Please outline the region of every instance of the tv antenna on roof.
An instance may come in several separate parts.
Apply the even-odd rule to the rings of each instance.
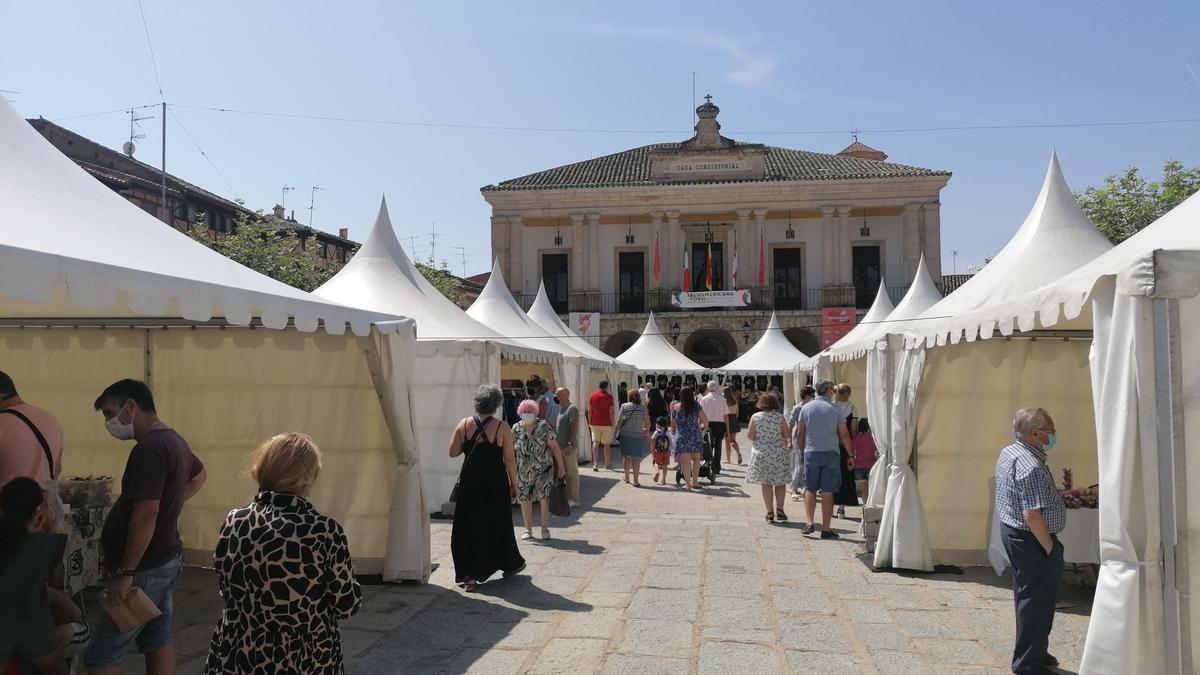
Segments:
[[[311,229],[313,220],[313,214],[315,206],[315,195],[318,190],[324,190],[326,189],[319,186],[313,186],[310,201],[310,208],[309,206],[310,215],[308,225]]]
[[[432,266],[436,258],[436,242],[438,235],[436,228],[436,221],[431,221],[430,242],[430,255],[429,259]]]
[[[466,264],[468,256],[465,251],[465,247],[459,246],[453,246],[452,250],[458,251],[462,261],[463,277],[466,278]]]
[[[286,207],[286,194],[291,191],[295,191],[295,186],[290,186],[285,183],[281,189],[281,198],[280,207]]]
[[[137,116],[134,108],[127,111],[130,116],[130,131],[129,140],[123,144],[123,153],[132,158],[136,150],[136,146],[135,141],[146,138],[145,134],[140,134],[136,133],[136,129],[140,129],[140,121],[153,118],[153,116]]]

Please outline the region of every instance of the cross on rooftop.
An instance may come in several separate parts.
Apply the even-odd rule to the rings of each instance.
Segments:
[[[712,96],[711,95],[707,95],[704,97],[707,103],[711,103]]]

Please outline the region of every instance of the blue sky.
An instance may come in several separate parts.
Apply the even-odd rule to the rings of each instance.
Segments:
[[[690,136],[691,78],[722,107],[723,132],[733,138],[832,153],[848,144],[851,130],[1200,118],[1200,43],[1188,29],[1200,23],[1200,3],[1182,1],[1038,3],[597,2],[593,3],[165,2],[143,0],[165,98],[217,168],[203,158],[172,116],[168,116],[168,170],[220,194],[241,196],[251,208],[268,209],[280,199],[281,185],[295,185],[287,204],[306,222],[311,186],[320,184],[313,225],[361,238],[371,225],[380,195],[385,193],[400,237],[418,236],[417,255],[428,256],[430,223],[438,223],[437,256],[463,272],[455,246],[466,248],[468,274],[489,268],[488,209],[477,188],[507,178],[644,144]],[[1002,248],[1036,197],[1051,148],[1057,149],[1068,181],[1077,191],[1133,164],[1155,177],[1167,158],[1200,165],[1200,123],[1146,126],[890,133],[863,131],[859,139],[888,153],[894,161],[955,172],[942,198],[944,270],[963,270]],[[56,119],[160,101],[137,1],[23,3],[0,1],[0,90],[25,116]],[[182,106],[222,107],[265,112],[489,126],[622,131],[561,133],[333,122],[211,112]],[[66,127],[116,148],[128,137],[128,115],[115,113],[63,120]],[[156,164],[161,141],[158,118],[143,123],[138,157]],[[753,133],[829,130],[837,133]]]

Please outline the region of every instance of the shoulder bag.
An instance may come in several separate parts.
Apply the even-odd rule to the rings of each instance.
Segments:
[[[43,450],[48,466],[50,475],[52,479],[56,478],[51,450],[47,440],[34,423],[24,414],[14,409],[8,409],[0,410],[0,414],[10,414],[16,417],[26,424],[33,434]]]
[[[477,415],[472,418],[476,425],[476,429],[471,438],[464,442],[463,446],[464,456],[464,460],[460,469],[460,473],[449,497],[448,501],[455,504],[458,500],[460,486],[463,472],[472,454],[477,440],[484,431],[487,425],[483,424]],[[470,448],[466,447],[469,442]]]

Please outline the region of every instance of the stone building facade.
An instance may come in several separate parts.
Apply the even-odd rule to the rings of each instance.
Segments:
[[[492,251],[518,300],[531,300],[542,280],[558,312],[600,311],[603,349],[614,356],[633,342],[649,311],[658,312],[664,332],[671,325],[677,348],[703,365],[720,366],[756,342],[774,309],[795,345],[807,354],[819,350],[821,308],[836,306],[868,307],[881,283],[897,300],[907,288],[923,254],[936,280],[940,278],[940,193],[951,173],[888,162],[885,154],[858,142],[833,155],[737,141],[720,135],[719,108],[709,100],[698,108],[694,137],[681,142],[649,145],[508,180],[480,189],[492,209],[491,230]],[[748,291],[748,306],[686,311],[671,306],[672,291],[707,289]],[[660,275],[654,274],[656,250]]]

